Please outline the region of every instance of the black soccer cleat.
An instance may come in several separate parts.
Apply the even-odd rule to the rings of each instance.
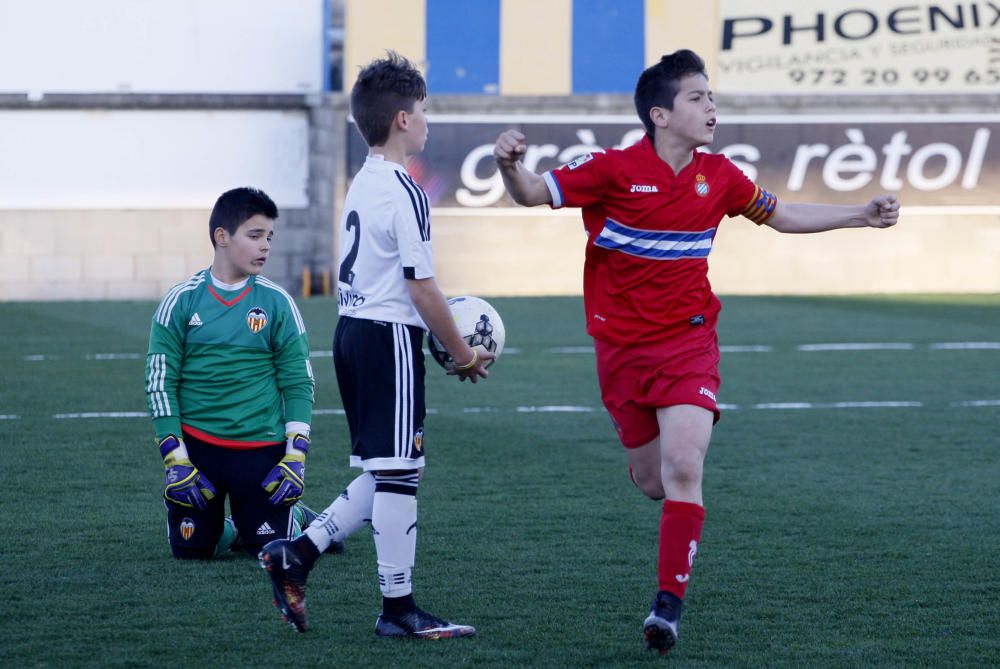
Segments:
[[[298,632],[305,632],[308,628],[306,614],[306,581],[311,567],[307,565],[291,540],[275,540],[265,545],[258,555],[261,567],[268,571],[273,586],[274,604],[281,612],[284,619]]]
[[[418,608],[404,614],[391,616],[384,613],[379,616],[376,625],[376,635],[382,637],[404,637],[424,639],[440,639],[475,636],[476,630],[471,626],[451,623],[428,613]]]
[[[661,655],[665,655],[677,643],[679,624],[683,602],[673,594],[666,591],[659,591],[655,598],[649,616],[644,620],[643,631],[646,648],[650,650],[657,650]]]

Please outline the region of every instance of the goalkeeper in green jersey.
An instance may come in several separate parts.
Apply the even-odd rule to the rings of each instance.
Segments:
[[[245,549],[254,556],[269,541],[292,536],[303,490],[314,390],[305,324],[290,294],[260,274],[269,254],[278,207],[264,192],[250,188],[234,188],[218,197],[208,224],[215,255],[211,266],[170,289],[153,315],[146,365],[146,396],[166,473],[163,494],[167,511],[169,544],[175,558],[200,559],[213,557],[226,529],[234,526]],[[229,497],[233,521],[225,517],[225,498]]]

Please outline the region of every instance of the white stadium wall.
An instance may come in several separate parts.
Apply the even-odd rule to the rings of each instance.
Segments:
[[[283,212],[269,269],[288,284],[311,254],[329,255],[305,227],[318,203],[329,205],[329,188],[315,187],[310,178],[332,181],[325,165],[310,165],[312,145],[323,132],[311,113],[326,85],[327,49],[325,23],[328,8],[324,0],[185,0],[149,2],[39,0],[29,3],[0,0],[0,61],[10,65],[0,69],[0,300],[159,298],[167,288],[212,261],[206,221],[217,195],[234,186],[251,185],[265,189]]]
[[[303,268],[335,274],[333,231],[345,189],[365,152],[346,116],[345,96],[326,92],[327,45],[322,27],[329,0],[178,0],[171,2],[0,0],[0,58],[11,67],[0,68],[0,300],[158,299],[168,287],[211,262],[206,219],[219,192],[238,185],[256,185],[273,195],[282,212],[267,273],[298,294]],[[889,231],[847,230],[812,236],[780,235],[739,218],[723,221],[709,262],[714,289],[727,294],[808,294],[954,292],[1000,292],[1000,73],[978,24],[955,28],[921,1],[906,7],[906,33],[894,32],[881,11],[853,10],[830,16],[830,42],[818,43],[818,29],[806,29],[822,0],[780,0],[767,8],[750,0],[718,0],[713,11],[688,17],[703,24],[697,49],[707,54],[722,113],[718,146],[785,201],[863,202],[879,189],[900,190],[903,206],[899,225]],[[417,178],[434,200],[433,227],[439,281],[446,294],[580,295],[584,239],[578,212],[516,208],[505,202],[493,176],[489,145],[501,127],[514,123],[531,131],[534,167],[547,170],[597,146],[610,147],[636,136],[630,96],[621,94],[566,95],[433,95],[431,134]],[[687,4],[677,0],[647,0],[647,37],[671,41],[654,30]],[[347,42],[378,54],[387,46],[375,20],[363,45],[349,28]],[[727,25],[732,41],[713,54],[706,42]],[[785,24],[796,27],[788,41],[776,31]],[[529,12],[532,3],[504,3]],[[886,76],[907,77],[892,88]],[[823,62],[837,67],[818,76]],[[662,50],[647,44],[647,58]]]
[[[75,3],[64,0],[1,1],[0,6],[0,62],[7,64],[0,73],[0,93],[26,93],[34,99],[45,94],[143,93],[224,94],[289,93],[312,93],[323,89],[323,2],[319,0],[182,0],[158,1],[89,0]]]
[[[211,249],[207,231],[208,213],[220,193],[236,185],[255,185],[267,191],[283,212],[308,207],[309,120],[305,112],[275,111],[164,111],[49,110],[43,111],[0,111],[0,146],[4,146],[0,177],[0,300],[153,298],[178,281],[211,263]],[[294,241],[278,233],[278,246]]]
[[[304,208],[307,204],[309,119],[305,112],[277,111],[187,110],[181,111],[147,110],[33,110],[29,111],[0,111],[0,143],[4,154],[0,164],[0,201],[3,209],[41,209],[80,210],[109,209],[156,210],[210,208],[220,193],[236,185],[260,185],[281,207]]]

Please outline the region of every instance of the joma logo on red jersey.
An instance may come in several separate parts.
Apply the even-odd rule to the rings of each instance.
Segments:
[[[644,193],[654,193],[659,192],[657,186],[653,185],[642,185],[633,184],[631,187],[630,192],[633,193],[639,192]]]

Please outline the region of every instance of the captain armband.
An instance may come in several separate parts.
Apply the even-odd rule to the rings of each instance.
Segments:
[[[759,225],[765,223],[774,213],[777,203],[777,198],[769,192],[755,185],[754,194],[747,204],[739,213]]]

